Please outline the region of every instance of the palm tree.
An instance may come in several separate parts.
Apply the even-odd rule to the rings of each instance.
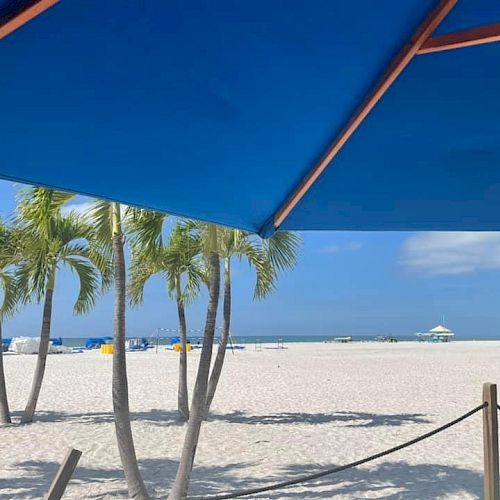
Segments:
[[[43,381],[49,344],[52,315],[53,295],[58,271],[63,265],[68,267],[79,277],[80,291],[74,306],[74,314],[85,314],[93,305],[101,289],[100,280],[104,279],[103,256],[90,250],[89,243],[92,237],[91,227],[75,213],[63,215],[60,208],[73,196],[44,188],[31,188],[23,192],[17,208],[17,215],[15,219],[18,251],[15,276],[17,289],[21,300],[25,302],[33,298],[39,303],[44,301],[39,351],[31,390],[21,423],[32,422]]]
[[[268,241],[252,238],[249,233],[227,230],[211,225],[187,221],[182,223],[183,229],[193,232],[199,240],[206,260],[209,297],[203,344],[185,439],[176,478],[169,498],[174,500],[186,498],[202,422],[206,415],[210,368],[220,285],[220,257],[228,257],[225,261],[225,300],[224,304],[225,314],[221,342],[211,379],[210,402],[213,397],[222,368],[229,333],[230,311],[231,303],[230,298],[231,286],[230,263],[233,256],[245,256],[257,271],[256,298],[264,297],[274,289],[276,278],[279,273],[294,266],[298,244],[298,238],[290,233],[280,233]],[[132,218],[131,231],[134,236],[134,246],[138,245],[142,250],[142,266],[147,260],[147,254],[152,255],[155,260],[161,259],[163,245],[162,236],[165,216],[157,213],[144,213],[140,215],[153,218],[143,231],[137,217]]]
[[[193,396],[190,416],[175,481],[169,496],[170,500],[180,500],[186,498],[201,427],[205,412],[208,382],[215,330],[217,310],[220,287],[220,264],[217,246],[217,227],[213,225],[204,225],[199,225],[205,245],[205,252],[207,261],[209,298],[208,302],[203,342]]]
[[[254,299],[263,299],[274,290],[279,273],[293,268],[296,263],[299,244],[299,239],[296,234],[288,232],[277,232],[268,240],[264,240],[245,231],[229,229],[219,229],[219,254],[224,263],[223,321],[220,341],[215,361],[211,373],[208,386],[205,418],[207,417],[215,394],[222,370],[230,331],[231,307],[231,265],[233,257],[245,258],[256,271],[257,277],[254,293]]]
[[[0,315],[0,424],[11,424],[11,419],[10,412],[8,403],[8,399],[5,380],[5,376],[3,363],[2,328],[2,321],[5,314],[6,298],[9,288],[12,288],[12,276],[3,270],[0,270],[0,286],[3,288],[4,298],[2,305]]]
[[[200,241],[206,266],[206,280],[209,293],[203,343],[193,395],[190,414],[183,447],[175,481],[169,498],[174,500],[186,498],[200,431],[205,412],[208,381],[212,353],[220,286],[220,265],[218,252],[217,235],[218,229],[214,225],[189,221],[184,221],[185,229],[195,234]],[[142,247],[144,252],[154,255],[160,252],[163,245],[163,226],[166,219],[165,215],[154,212],[140,211],[128,219],[130,229],[134,239],[134,244]],[[141,217],[152,218],[151,223],[146,225],[148,231],[141,230]]]
[[[112,255],[115,292],[114,328],[113,371],[112,384],[112,395],[117,443],[129,491],[129,495],[132,499],[147,500],[149,497],[138,466],[130,420],[125,344],[126,338],[126,266],[124,252],[125,237],[123,229],[122,216],[122,206],[118,203],[97,200],[87,217],[93,221],[97,234],[98,250],[107,250],[108,255]]]
[[[3,298],[0,310],[0,424],[11,424],[11,419],[6,388],[5,377],[3,363],[2,340],[2,321],[4,317],[12,313],[16,305],[16,296],[13,275],[7,270],[13,264],[12,253],[12,247],[10,239],[10,233],[0,219],[0,288],[3,294]]]
[[[178,409],[181,416],[186,422],[189,418],[189,409],[187,379],[187,329],[185,311],[185,305],[194,299],[198,293],[204,278],[203,268],[200,259],[200,237],[184,224],[178,223],[170,234],[168,245],[153,249],[145,243],[144,233],[149,231],[149,224],[155,224],[157,216],[152,212],[150,217],[144,216],[134,222],[134,229],[137,243],[134,247],[130,289],[130,299],[133,304],[139,304],[143,301],[144,287],[148,279],[157,274],[161,274],[166,281],[169,295],[175,299],[177,306],[181,344],[179,364]]]

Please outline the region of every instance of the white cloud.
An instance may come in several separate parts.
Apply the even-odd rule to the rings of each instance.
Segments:
[[[85,215],[92,207],[94,202],[92,201],[86,201],[78,203],[67,204],[62,207],[61,212],[65,215],[71,213],[75,213],[81,216]]]
[[[403,244],[401,251],[400,264],[410,271],[431,276],[440,275],[455,275],[490,269],[500,269],[500,233],[494,232],[431,232],[427,233],[418,233],[408,238]]]
[[[335,244],[326,246],[319,249],[319,253],[331,253],[329,254],[336,253],[354,251],[358,251],[363,247],[363,243],[358,241],[350,241],[350,242]]]
[[[84,216],[88,214],[94,206],[95,200],[90,199],[76,203],[69,203],[63,206],[61,210],[62,214],[76,213],[77,215]],[[121,213],[123,217],[128,206],[120,203]]]

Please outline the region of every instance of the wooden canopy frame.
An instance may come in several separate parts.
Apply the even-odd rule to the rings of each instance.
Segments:
[[[60,0],[39,0],[32,2],[26,7],[20,11],[15,13],[12,17],[7,18],[3,23],[0,19],[0,39],[4,38],[11,33],[22,26],[48,9],[58,2]]]
[[[493,24],[449,34],[432,36],[432,34],[456,4],[458,0],[442,0],[435,10],[431,12],[419,27],[409,42],[400,52],[392,62],[381,79],[336,138],[319,161],[299,184],[288,199],[284,202],[274,216],[273,223],[275,229],[279,228],[291,212],[301,200],[332,161],[386,92],[411,61],[416,55],[461,48],[482,44],[500,41],[500,23]]]
[[[487,25],[458,32],[434,36],[429,38],[422,46],[417,54],[424,54],[455,49],[500,41],[500,23],[495,23],[490,25]]]

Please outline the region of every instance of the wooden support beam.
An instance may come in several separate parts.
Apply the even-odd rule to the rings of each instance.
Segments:
[[[82,452],[76,449],[70,448],[63,462],[59,468],[46,496],[44,500],[60,500],[62,497],[82,454]]]
[[[442,0],[435,10],[431,12],[419,27],[408,43],[400,52],[392,62],[380,81],[366,99],[320,160],[302,181],[293,193],[277,212],[274,218],[274,225],[277,229],[307,192],[353,134],[382,97],[418,52],[425,42],[456,4],[458,0]]]
[[[497,385],[486,382],[483,386],[483,402],[488,404],[483,410],[483,434],[484,456],[484,500],[500,500],[499,475],[499,458],[498,437],[497,394]]]
[[[0,20],[0,39],[2,39],[46,10],[59,1],[60,0],[39,0],[30,6],[16,14],[16,15],[7,19],[3,24]]]
[[[417,54],[424,54],[461,48],[483,44],[496,42],[500,42],[500,23],[493,23],[495,24],[486,25],[462,31],[440,35],[430,37],[422,46]]]

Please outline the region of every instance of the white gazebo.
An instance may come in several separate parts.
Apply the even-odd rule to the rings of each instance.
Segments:
[[[416,333],[420,340],[424,341],[437,342],[449,342],[454,338],[454,333],[443,325],[439,323],[439,325],[425,333]]]

